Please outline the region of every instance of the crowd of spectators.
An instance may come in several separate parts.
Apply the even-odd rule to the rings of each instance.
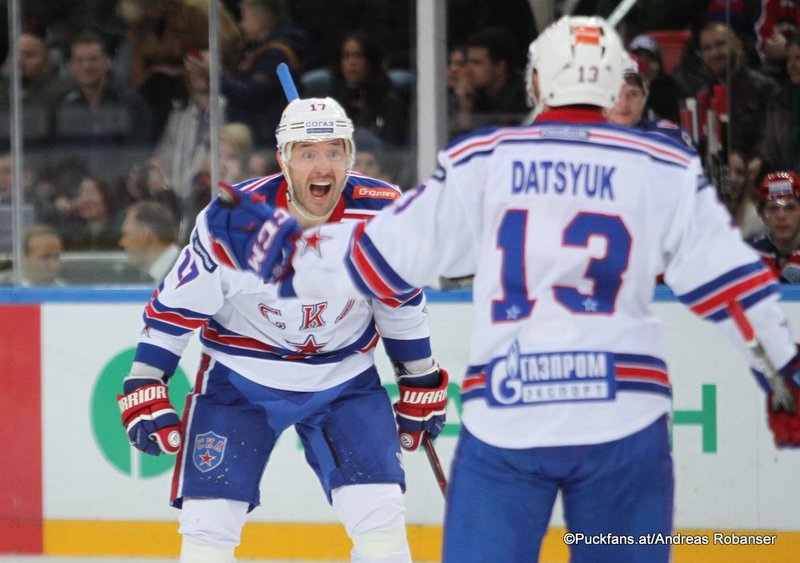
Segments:
[[[25,3],[19,43],[25,159],[23,193],[31,224],[52,228],[65,252],[106,250],[124,253],[123,227],[132,207],[153,201],[174,220],[177,245],[186,243],[196,214],[211,198],[209,45],[207,0],[117,0],[112,9],[87,14],[84,7],[49,9],[46,1]],[[230,182],[277,172],[274,130],[286,101],[274,69],[283,62],[290,66],[302,96],[332,96],[340,102],[356,126],[356,170],[409,187],[415,141],[414,112],[413,3],[347,0],[335,4],[314,0],[219,0],[221,145],[221,178]],[[644,118],[671,121],[690,130],[694,143],[705,160],[707,126],[691,131],[687,107],[707,107],[714,96],[726,91],[729,123],[719,195],[747,237],[765,230],[754,205],[755,188],[768,172],[800,169],[800,2],[764,0],[673,2],[674,10],[662,10],[663,0],[641,1],[619,27],[631,53],[637,57],[647,84]],[[448,0],[448,61],[441,73],[447,84],[448,140],[486,126],[524,124],[532,118],[524,88],[525,47],[536,35],[536,26],[527,0]],[[660,27],[691,31],[677,67],[667,68],[663,46],[649,32]],[[0,79],[0,133],[7,133],[11,105],[8,57]],[[617,2],[578,1],[575,13],[608,15]],[[0,169],[0,208],[11,201],[11,190]],[[10,163],[9,146],[1,146],[0,167]]]

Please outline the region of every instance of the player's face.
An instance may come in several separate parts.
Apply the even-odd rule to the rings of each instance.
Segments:
[[[631,127],[635,126],[641,120],[646,100],[643,90],[639,87],[624,82],[617,102],[608,115],[608,119],[610,123]]]
[[[764,206],[762,213],[765,224],[774,242],[778,244],[788,244],[794,242],[800,233],[800,202],[794,198],[788,198],[778,201],[767,201]]]
[[[55,281],[61,271],[61,256],[62,246],[59,238],[49,233],[35,235],[30,239],[29,244],[24,260],[24,268],[25,276],[32,285],[50,285]]]
[[[792,84],[796,85],[800,84],[800,45],[794,44],[790,44],[787,50],[787,55],[786,68],[789,80]]]
[[[292,145],[289,162],[282,162],[282,167],[291,179],[293,191],[294,203],[316,217],[327,218],[333,210],[339,198],[346,179],[348,157],[344,139],[333,140],[313,143],[298,142]]]

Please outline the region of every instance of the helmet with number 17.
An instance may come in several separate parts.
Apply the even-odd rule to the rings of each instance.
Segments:
[[[540,112],[543,106],[554,107],[573,105],[589,105],[610,109],[615,104],[622,82],[623,47],[619,36],[603,18],[582,16],[565,16],[545,29],[529,46],[527,74],[528,92]]]

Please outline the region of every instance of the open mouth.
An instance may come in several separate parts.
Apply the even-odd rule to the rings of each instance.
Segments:
[[[324,183],[311,183],[309,187],[309,191],[311,196],[316,199],[323,199],[327,197],[330,192],[332,188],[332,184],[329,182]]]

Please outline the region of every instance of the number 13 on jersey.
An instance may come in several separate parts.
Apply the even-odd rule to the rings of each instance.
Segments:
[[[582,293],[575,287],[567,285],[553,285],[553,293],[556,301],[575,314],[612,314],[615,309],[615,302],[623,281],[622,277],[628,266],[631,247],[631,235],[620,216],[588,212],[577,212],[561,233],[561,243],[563,247],[588,249],[591,237],[600,237],[606,241],[606,254],[599,258],[587,256],[587,263],[583,277],[594,283],[590,293]],[[526,272],[537,267],[525,251],[537,242],[528,238],[529,210],[511,209],[506,211],[499,224],[496,240],[498,250],[502,253],[500,273],[503,294],[501,299],[492,300],[492,322],[518,321],[531,316],[536,300],[530,298]],[[562,248],[554,248],[552,252],[561,252]]]

